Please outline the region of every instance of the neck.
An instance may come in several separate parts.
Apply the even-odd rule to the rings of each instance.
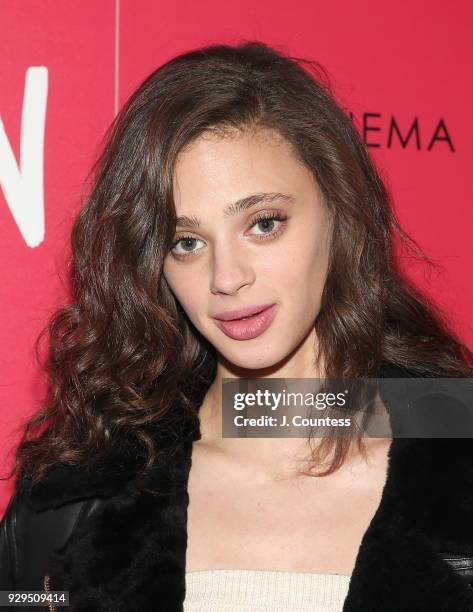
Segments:
[[[261,483],[271,481],[292,479],[306,476],[304,472],[312,466],[312,451],[321,443],[321,438],[290,437],[268,438],[223,438],[222,433],[222,378],[274,378],[278,377],[303,378],[322,378],[319,371],[305,372],[303,376],[290,376],[286,373],[272,371],[270,375],[262,376],[260,371],[255,375],[254,371],[236,377],[234,370],[230,371],[219,364],[216,377],[207,392],[199,411],[201,438],[197,444],[208,451],[217,453],[224,458],[237,463],[243,469],[247,468],[253,479]],[[378,451],[381,446],[385,447],[389,440],[384,438],[364,439],[366,455],[361,455],[356,446],[351,445],[344,465],[353,467],[368,455]]]

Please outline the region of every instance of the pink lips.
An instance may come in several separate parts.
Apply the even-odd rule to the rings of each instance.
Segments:
[[[259,336],[271,325],[276,313],[276,303],[265,307],[259,312],[255,313],[256,307],[249,309],[224,313],[215,318],[217,326],[228,336],[237,340],[248,340]],[[244,320],[240,318],[236,319],[231,319],[227,317],[233,317],[235,314],[240,317],[250,317]],[[225,320],[222,319],[225,315]]]
[[[261,312],[266,309],[273,305],[271,304],[261,304],[247,307],[239,310],[227,311],[214,315],[214,318],[219,320],[228,321],[248,317]]]

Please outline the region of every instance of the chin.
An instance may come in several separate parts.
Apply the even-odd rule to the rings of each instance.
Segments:
[[[232,350],[224,349],[219,352],[229,369],[232,367],[248,370],[255,370],[271,368],[278,365],[284,357],[284,355],[280,356],[266,344],[262,349],[262,345],[256,346],[250,348],[248,342],[233,341],[238,345]]]

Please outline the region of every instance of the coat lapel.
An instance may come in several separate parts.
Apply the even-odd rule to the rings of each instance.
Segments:
[[[105,498],[100,510],[78,525],[66,546],[53,555],[51,561],[51,590],[69,590],[72,610],[149,611],[182,612],[185,593],[185,569],[187,538],[188,481],[193,443],[201,437],[197,418],[178,427],[162,427],[156,437],[158,460],[147,480],[138,487],[132,478],[134,449],[122,442],[120,447],[112,448],[109,461],[102,472],[89,473],[65,466],[57,467],[33,492],[27,502],[36,509],[57,507],[68,501],[99,496]],[[473,592],[438,553],[452,551],[473,555],[473,452],[471,439],[395,439],[390,446],[387,476],[380,504],[362,540],[343,612],[427,612],[440,611],[465,612],[473,610]],[[406,377],[412,374],[398,368],[384,368],[384,377]],[[22,495],[23,485],[20,479],[16,488]]]
[[[473,610],[473,592],[442,557],[440,553],[459,552],[469,555],[473,554],[473,464],[472,441],[464,439],[394,439],[390,448],[387,478],[380,505],[362,539],[343,612],[414,612],[437,612],[446,611],[465,612]]]

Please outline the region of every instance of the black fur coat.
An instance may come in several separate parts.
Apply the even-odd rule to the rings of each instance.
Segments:
[[[201,437],[198,425],[191,423],[173,434],[155,434],[159,459],[147,483],[157,494],[138,489],[132,475],[133,447],[123,444],[100,469],[92,474],[59,464],[28,498],[28,504],[37,510],[59,506],[73,500],[101,497],[104,501],[101,510],[78,525],[65,548],[54,554],[51,563],[51,590],[69,590],[73,611],[129,611],[182,612],[185,592],[186,529],[188,498],[187,486],[193,442]],[[473,557],[473,447],[471,439],[395,439],[390,446],[387,477],[380,504],[362,539],[343,612],[473,612],[473,590],[447,560],[450,553]],[[411,376],[408,371],[391,368],[383,374],[389,377]],[[22,481],[17,482],[17,490],[22,496]]]

